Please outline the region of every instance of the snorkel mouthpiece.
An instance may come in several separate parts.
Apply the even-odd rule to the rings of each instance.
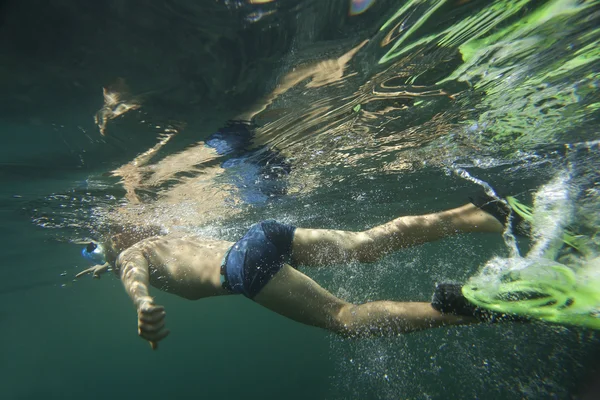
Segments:
[[[82,256],[88,260],[95,263],[102,264],[106,262],[105,258],[104,249],[102,245],[98,243],[94,242],[90,242],[82,251]]]

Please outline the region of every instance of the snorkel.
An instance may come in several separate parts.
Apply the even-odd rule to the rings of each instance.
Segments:
[[[82,249],[82,256],[88,260],[96,264],[102,264],[106,263],[106,256],[104,248],[99,242],[91,241],[86,247]]]

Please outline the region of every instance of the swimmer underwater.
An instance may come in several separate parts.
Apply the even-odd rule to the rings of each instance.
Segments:
[[[467,204],[458,208],[419,216],[403,216],[365,231],[355,232],[321,229],[305,229],[269,220],[254,224],[237,243],[200,237],[169,234],[157,237],[158,230],[144,228],[112,235],[105,243],[91,242],[83,250],[83,255],[99,264],[78,273],[76,278],[90,273],[96,278],[111,268],[120,278],[127,293],[137,309],[138,335],[149,342],[154,350],[170,333],[165,324],[166,311],[150,295],[150,286],[192,300],[215,296],[240,294],[277,313],[298,322],[350,337],[393,335],[450,325],[468,324],[497,319],[502,320],[502,315],[487,312],[469,303],[461,293],[461,286],[456,284],[438,284],[431,302],[412,302],[378,301],[356,304],[339,299],[297,268],[304,267],[339,265],[350,262],[373,263],[391,252],[460,233],[481,232],[502,233],[509,218],[503,203],[488,199],[482,203]]]

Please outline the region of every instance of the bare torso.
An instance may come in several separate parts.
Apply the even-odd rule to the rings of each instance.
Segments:
[[[159,289],[188,299],[192,299],[229,294],[221,285],[220,276],[220,266],[224,255],[233,243],[229,242],[193,236],[168,236],[152,237],[141,241],[121,253],[117,259],[116,265],[118,270],[129,259],[141,253],[148,262],[151,285]]]

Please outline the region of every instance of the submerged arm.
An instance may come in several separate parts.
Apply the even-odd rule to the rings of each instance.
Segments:
[[[120,277],[124,286],[125,290],[132,300],[138,309],[145,301],[150,303],[154,300],[149,296],[149,279],[148,262],[141,251],[134,251],[130,250],[121,254],[117,262],[120,269]]]
[[[165,338],[170,333],[165,327],[165,314],[164,307],[153,304],[153,299],[149,294],[149,267],[148,262],[141,251],[137,250],[127,250],[119,256],[116,267],[120,267],[120,277],[123,283],[125,290],[132,300],[137,309],[138,319],[138,335],[149,342],[152,348],[156,349],[159,341]]]
[[[75,278],[79,278],[87,274],[92,274],[93,278],[98,279],[100,279],[101,275],[107,272],[110,268],[110,264],[107,262],[103,264],[102,265],[98,264],[91,267],[79,273],[75,276]]]

